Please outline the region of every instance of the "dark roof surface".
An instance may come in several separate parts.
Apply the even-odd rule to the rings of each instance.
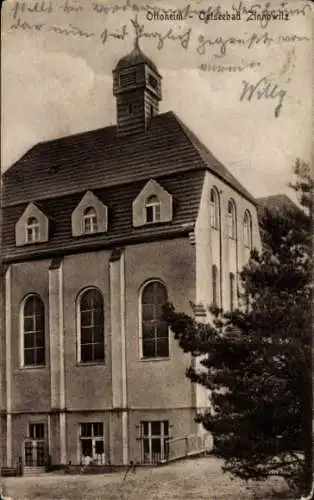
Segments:
[[[101,187],[111,187],[152,178],[156,179],[176,173],[208,169],[231,186],[246,198],[255,203],[254,199],[232,174],[219,162],[172,111],[157,116],[152,119],[150,128],[145,132],[124,137],[116,137],[116,127],[112,126],[40,143],[30,150],[3,175],[3,206],[33,201],[80,192],[88,189],[92,190]]]
[[[107,248],[156,239],[162,239],[186,234],[193,229],[197,217],[205,172],[201,170],[163,177],[159,179],[160,184],[173,195],[173,222],[162,224],[153,224],[138,228],[132,228],[132,203],[148,180],[140,181],[115,187],[107,187],[93,190],[94,194],[108,207],[108,232],[104,234],[78,237],[72,237],[71,228],[71,214],[85,194],[86,190],[64,196],[56,197],[40,201],[40,209],[49,217],[50,225],[49,242],[21,247],[15,247],[15,225],[26,208],[27,203],[7,207],[3,212],[3,228],[2,251],[4,260],[22,260],[29,258],[49,257],[59,253],[63,254],[103,248]]]
[[[283,194],[278,194],[276,195],[272,195],[265,197],[258,198],[257,197],[256,202],[259,206],[263,208],[267,208],[271,210],[281,210],[285,209],[292,210],[301,210],[287,195]]]
[[[151,59],[146,56],[138,46],[138,40],[135,40],[134,48],[130,53],[120,59],[116,65],[114,72],[115,71],[128,68],[136,65],[145,63],[153,69],[158,74],[158,69]]]

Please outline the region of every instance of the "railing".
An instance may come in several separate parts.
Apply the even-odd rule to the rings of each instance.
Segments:
[[[168,440],[168,455],[165,459],[160,461],[161,463],[165,463],[173,461],[182,458],[189,457],[211,452],[213,447],[213,442],[211,434],[205,433],[201,435],[191,435],[174,438]]]

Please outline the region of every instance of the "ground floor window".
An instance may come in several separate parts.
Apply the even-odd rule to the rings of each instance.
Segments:
[[[158,462],[158,461],[166,459],[169,453],[168,448],[169,430],[169,426],[168,421],[142,421],[141,424],[142,455],[142,462],[149,464]]]
[[[104,436],[104,427],[102,422],[94,422],[90,423],[84,423],[80,424],[80,442],[81,462],[84,457],[91,457],[92,463],[100,465],[105,463]]]
[[[24,443],[24,462],[26,467],[41,466],[45,466],[47,457],[47,445],[45,435],[45,425],[42,423],[30,423],[28,431],[28,436]]]

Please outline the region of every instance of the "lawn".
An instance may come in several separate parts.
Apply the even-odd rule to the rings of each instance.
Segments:
[[[58,499],[69,500],[100,500],[104,499],[113,500],[189,500],[193,499],[220,500],[225,499],[236,500],[290,498],[284,495],[285,486],[278,480],[256,485],[248,485],[238,480],[231,480],[229,476],[221,473],[221,462],[212,457],[180,462],[163,467],[138,469],[135,473],[130,473],[124,481],[124,472],[102,475],[70,476],[52,473],[34,477],[12,478],[2,478],[5,495],[13,500],[31,500],[35,499],[48,500]]]

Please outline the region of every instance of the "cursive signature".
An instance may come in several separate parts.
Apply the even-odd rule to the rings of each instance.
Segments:
[[[278,103],[275,109],[275,117],[277,118],[279,115],[283,105],[283,100],[287,93],[287,91],[270,81],[267,77],[263,77],[255,84],[250,83],[245,80],[243,82],[243,89],[240,98],[240,102],[245,100],[249,102],[255,98],[259,100],[262,99],[278,99]]]

